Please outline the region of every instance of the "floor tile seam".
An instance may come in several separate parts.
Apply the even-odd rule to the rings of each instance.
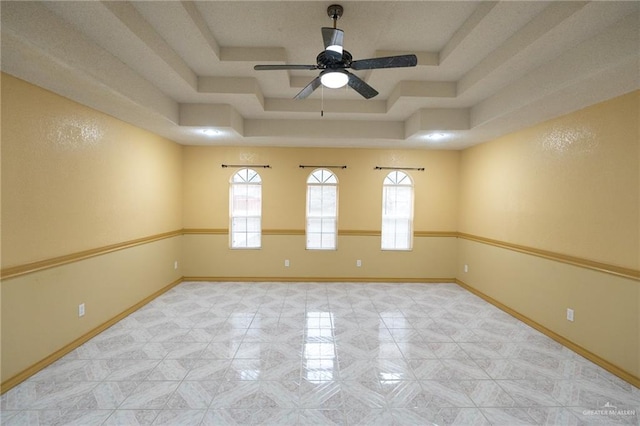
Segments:
[[[477,406],[477,408],[516,408],[523,409],[544,408],[568,408],[562,405],[541,405],[537,404],[525,405],[516,403],[513,405],[486,405],[482,404]]]
[[[166,354],[164,359],[158,360],[154,367],[147,370],[147,373],[139,380],[133,381],[135,380],[131,380],[131,382],[138,382],[138,383],[129,393],[123,400],[121,403],[125,401],[142,383],[147,382],[158,382],[163,380],[147,380],[147,379],[152,373],[154,371],[158,368],[162,362],[166,360]],[[102,381],[106,383],[106,380]],[[139,360],[133,360],[136,361],[141,361]],[[127,382],[125,381],[119,381],[122,382]],[[109,382],[113,382],[115,381],[111,381]],[[152,360],[155,361],[157,360]],[[120,404],[118,407],[119,408]]]
[[[149,424],[150,425],[154,424],[153,423],[157,418],[160,414],[160,410],[156,409],[120,409],[116,408],[118,409],[114,409],[112,413],[102,422],[102,425],[105,425],[111,416],[115,416],[116,412],[129,411],[137,411],[141,410],[150,411],[155,411],[153,418]]]
[[[493,425],[494,423],[491,422],[490,417],[489,415],[484,413],[483,410],[492,409],[498,409],[513,408],[511,407],[479,407],[478,409],[482,412],[483,416],[487,419],[488,423]],[[536,425],[535,419],[527,412],[520,408],[519,408],[523,413],[523,414],[527,416],[529,420],[527,424],[534,425]]]
[[[486,422],[486,424],[491,424],[491,422],[489,420],[479,408],[473,407],[445,407],[448,408],[456,408],[460,410],[465,410],[472,409],[476,411]],[[414,411],[416,409],[412,407],[406,409]]]
[[[68,383],[96,383],[88,389],[84,391],[84,393],[80,395],[76,395],[71,397],[71,405],[61,407],[56,404],[55,407],[49,407],[45,406],[41,408],[32,408],[19,408],[15,410],[22,411],[35,411],[60,410],[61,412],[65,412],[71,410],[80,399],[93,392],[94,389],[98,386],[100,382],[93,382],[84,381],[80,382],[59,382],[55,384]],[[36,398],[29,402],[30,405],[37,402],[38,400],[51,394],[43,395]]]
[[[511,391],[504,386],[501,382],[531,382],[531,380],[525,379],[493,379],[499,387],[511,397],[515,400],[513,396]],[[543,405],[549,407],[565,407],[553,394],[553,392],[544,394],[548,396],[558,404],[556,405]],[[529,392],[529,390],[526,391]]]
[[[120,410],[121,405],[128,399],[128,397],[132,395],[138,387],[144,383],[163,382],[178,382],[178,384],[175,388],[167,398],[160,408],[154,409],[159,411],[164,410],[172,410],[167,405],[172,398],[176,393],[184,381],[184,377],[182,380],[148,380],[150,381],[145,380],[141,381],[136,388],[133,389],[128,396],[123,399],[116,410]],[[137,408],[136,410],[152,410],[149,408]],[[126,410],[125,408],[121,410]]]
[[[107,424],[108,419],[118,411],[117,409],[112,409],[110,414],[107,416],[105,418],[100,424],[101,426]],[[155,421],[155,418],[154,419]]]

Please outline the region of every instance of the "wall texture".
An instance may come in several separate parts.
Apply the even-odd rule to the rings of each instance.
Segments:
[[[2,219],[1,346],[2,383],[7,382],[78,338],[185,277],[206,279],[411,280],[459,280],[635,376],[640,376],[640,286],[636,277],[640,261],[639,93],[632,93],[461,152],[416,150],[183,147],[7,75],[2,74]],[[261,250],[229,250],[228,179],[237,170],[220,164],[271,165],[270,169],[259,169],[263,183],[263,246]],[[339,235],[337,251],[305,251],[305,216],[306,178],[313,168],[301,169],[300,165],[346,165],[347,169],[334,169],[339,181]],[[425,167],[410,173],[415,183],[414,249],[409,252],[380,251],[382,182],[386,173],[373,167]],[[575,322],[565,321],[566,307],[575,309]],[[85,302],[87,315],[79,319],[76,308]]]
[[[3,382],[150,295],[180,278],[181,272],[173,267],[181,252],[182,197],[181,192],[181,146],[3,73],[2,78],[2,261],[3,277],[10,270],[21,272],[2,281],[2,378]],[[84,259],[49,269],[28,273],[39,262],[51,259],[67,260]],[[78,318],[79,303],[86,303],[86,316]],[[144,240],[158,235],[165,236],[161,239]]]
[[[639,178],[639,94],[635,92],[466,150],[462,153],[459,220],[459,231],[467,233],[572,255],[637,269],[640,262],[639,254],[640,235],[638,186]]]
[[[457,194],[459,153],[452,151],[431,151],[351,149],[229,148],[185,146],[183,162],[184,208],[184,227],[193,233],[183,236],[184,274],[188,277],[209,277],[232,278],[245,276],[276,278],[356,279],[379,278],[394,279],[454,278],[456,253],[455,232],[457,225]],[[268,169],[256,169],[262,177],[263,205],[263,246],[261,250],[229,250],[228,227],[229,179],[237,169],[220,167],[224,164],[271,165]],[[390,167],[424,167],[426,171],[408,171],[414,181],[415,200],[414,227],[416,234],[413,251],[399,253],[380,250],[381,205],[383,179],[389,171],[375,170],[375,166]],[[338,225],[339,231],[338,248],[335,252],[305,250],[305,219],[306,179],[315,168],[300,168],[299,165],[346,165],[346,169],[332,169],[339,180]],[[290,259],[290,267],[284,268],[284,259]],[[356,267],[356,259],[362,260],[362,267]]]
[[[640,323],[639,284],[637,279],[570,265],[563,261],[567,257],[602,263],[606,269],[627,268],[636,273],[640,266],[639,153],[639,95],[637,91],[464,151],[461,160],[459,231],[471,238],[461,238],[459,243],[458,276],[460,280],[636,376],[640,376]],[[545,260],[531,253],[537,250],[550,251],[557,261]],[[574,308],[575,322],[566,321],[566,308]],[[495,242],[516,245],[519,250],[494,246]],[[492,240],[488,243],[472,238],[479,237]],[[463,273],[463,264],[468,264],[469,272]]]
[[[181,225],[181,146],[12,77],[2,74],[2,168],[3,224],[2,245],[11,250],[3,250],[2,268],[180,229]]]

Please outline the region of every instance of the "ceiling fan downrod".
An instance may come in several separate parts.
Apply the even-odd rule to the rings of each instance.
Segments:
[[[332,4],[334,5],[330,5],[327,9],[327,13],[329,17],[333,20],[333,28],[336,29],[337,27],[337,21],[342,15],[344,10],[342,6],[337,4]]]

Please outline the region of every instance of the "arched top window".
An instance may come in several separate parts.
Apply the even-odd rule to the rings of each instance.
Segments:
[[[411,250],[412,246],[413,228],[413,201],[414,195],[412,179],[408,174],[402,171],[392,171],[385,178],[383,184],[383,192],[381,246],[382,250]]]
[[[392,171],[385,177],[384,181],[384,185],[394,185],[392,186],[398,185],[403,186],[401,185],[413,186],[413,181],[409,175],[402,171]]]
[[[230,177],[230,195],[229,199],[230,223],[230,244],[231,248],[261,248],[261,218],[262,196],[261,177],[254,169],[244,168],[239,170]]]
[[[337,245],[337,226],[338,180],[334,173],[327,169],[316,169],[311,173],[307,179],[306,229],[306,249],[335,250]]]
[[[261,178],[259,174],[255,170],[247,168],[243,168],[234,173],[231,178],[231,183],[238,183],[251,184],[249,183],[257,184],[261,184]]]
[[[327,169],[315,169],[309,176],[307,180],[307,184],[330,185],[337,185],[338,181],[334,173]]]

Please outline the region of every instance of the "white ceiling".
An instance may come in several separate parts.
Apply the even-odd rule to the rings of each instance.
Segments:
[[[640,1],[558,2],[340,1],[345,11],[337,26],[345,31],[345,47],[355,59],[411,53],[418,56],[418,67],[353,72],[379,91],[379,95],[367,101],[351,89],[318,89],[306,100],[292,99],[319,71],[253,71],[254,64],[315,64],[316,55],[323,49],[320,27],[333,25],[325,10],[333,2],[299,1],[247,1],[21,2],[1,1],[2,70],[111,115],[184,144],[221,145],[419,148],[460,149],[639,88]],[[447,136],[436,142],[425,137],[434,131]],[[207,127],[219,131],[213,136],[201,133]]]

